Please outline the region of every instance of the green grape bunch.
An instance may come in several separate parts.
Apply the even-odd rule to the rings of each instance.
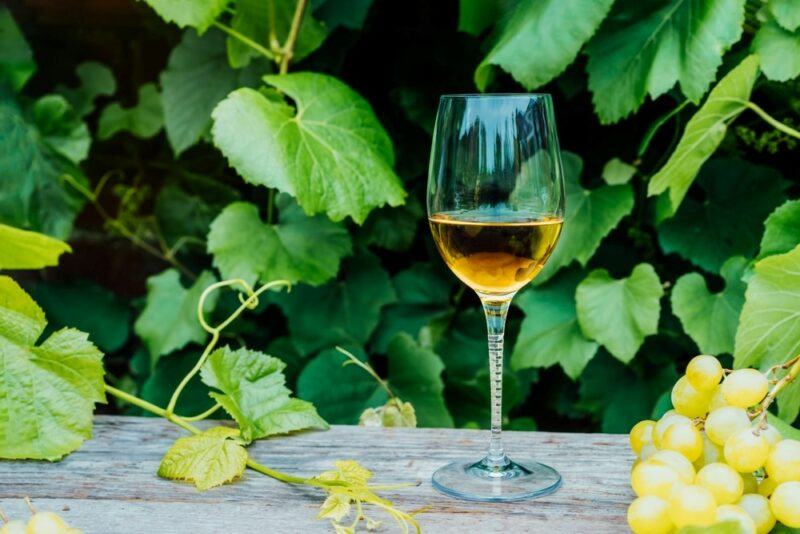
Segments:
[[[695,532],[694,528],[725,526],[724,531],[745,534],[766,534],[779,523],[788,528],[800,528],[800,441],[787,437],[794,429],[779,421],[768,422],[768,409],[780,391],[800,374],[800,355],[765,372],[752,369],[725,370],[715,356],[700,355],[690,361],[683,376],[675,384],[671,393],[672,408],[657,421],[647,420],[638,422],[630,432],[630,445],[637,457],[631,470],[631,486],[637,497],[629,506],[627,516],[629,526],[635,534],[661,534]]]
[[[32,514],[27,524],[21,520],[10,520],[0,509],[0,534],[83,534],[82,530],[69,526],[60,516],[53,512],[36,510],[28,497],[25,500]]]

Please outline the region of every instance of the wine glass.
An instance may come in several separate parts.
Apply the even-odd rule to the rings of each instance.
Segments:
[[[460,280],[475,291],[481,300],[487,321],[491,400],[491,434],[487,456],[476,462],[455,461],[438,469],[431,478],[435,488],[448,495],[469,500],[501,502],[533,498],[553,492],[561,485],[561,477],[554,469],[534,461],[511,461],[504,451],[501,439],[502,410],[503,342],[506,316],[513,296],[539,273],[555,247],[562,229],[565,197],[560,152],[550,94],[477,94],[473,95],[443,95],[440,100],[432,144],[427,195],[427,207],[430,227],[437,247],[446,264]]]

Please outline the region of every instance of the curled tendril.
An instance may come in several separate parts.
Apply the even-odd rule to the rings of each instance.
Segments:
[[[253,310],[259,305],[259,295],[272,288],[281,286],[289,288],[286,291],[291,291],[291,282],[284,280],[277,280],[266,283],[254,291],[251,285],[242,279],[238,278],[221,281],[213,284],[209,286],[203,291],[198,302],[197,313],[198,320],[202,328],[210,334],[219,333],[241,314],[246,309]],[[210,326],[205,319],[204,315],[205,301],[212,292],[224,287],[236,286],[237,285],[241,286],[245,292],[238,292],[238,298],[241,305],[225,320],[216,327]],[[247,298],[243,297],[246,293]]]

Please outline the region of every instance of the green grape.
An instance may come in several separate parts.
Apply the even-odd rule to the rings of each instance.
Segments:
[[[640,452],[639,459],[643,461],[648,459],[652,457],[658,450],[655,445],[651,442],[644,445]]]
[[[65,521],[56,514],[51,512],[36,512],[30,519],[27,525],[27,534],[61,534],[69,528]]]
[[[703,451],[700,457],[693,463],[695,468],[699,470],[704,466],[713,463],[720,462],[724,462],[724,456],[722,447],[709,439],[705,432],[700,432],[703,440]]]
[[[779,484],[783,482],[794,481],[800,481],[800,441],[792,439],[786,439],[777,443],[770,451],[766,461],[766,473]]]
[[[677,528],[690,525],[697,526],[706,526],[715,522],[717,505],[713,495],[708,489],[695,485],[686,485],[674,489],[671,493],[668,500],[670,518]]]
[[[661,449],[675,451],[683,455],[691,462],[696,460],[702,455],[703,445],[702,437],[696,427],[691,423],[676,423],[669,426],[662,437],[661,444]]]
[[[682,483],[686,484],[690,484],[694,483],[695,477],[695,469],[691,462],[681,454],[675,451],[669,450],[661,450],[654,454],[649,461],[658,464],[667,466],[677,473]]]
[[[766,424],[764,428],[762,428],[760,432],[767,440],[771,448],[775,446],[779,442],[783,440],[783,437],[777,429],[777,428],[770,424]]]
[[[739,527],[738,534],[756,534],[756,527],[754,521],[742,507],[734,504],[723,504],[717,508],[715,522],[734,521],[738,523]]]
[[[702,417],[707,413],[711,397],[713,393],[699,390],[693,387],[686,376],[682,376],[675,384],[672,390],[671,399],[673,405],[678,413],[688,417]]]
[[[730,404],[726,401],[722,391],[721,387],[717,387],[713,392],[709,404],[709,410],[710,412],[725,406],[730,406]]]
[[[668,511],[668,503],[662,498],[651,495],[635,499],[628,508],[627,519],[629,525],[634,534],[668,534],[672,532],[674,527],[670,519]]]
[[[651,420],[644,420],[637,423],[631,430],[629,436],[629,440],[631,448],[636,455],[640,454],[642,447],[648,443],[652,443],[652,435],[656,422]]]
[[[721,388],[723,396],[728,403],[734,406],[745,408],[752,406],[760,402],[767,394],[769,387],[769,383],[766,377],[756,369],[740,369],[734,371],[728,375],[722,383]]]
[[[769,500],[760,495],[752,493],[744,494],[737,504],[751,517],[755,525],[757,534],[768,534],[775,525],[776,520],[771,510]]]
[[[759,482],[757,477],[752,473],[740,473],[744,483],[744,494],[754,493],[752,494],[758,493]]]
[[[672,489],[680,480],[678,473],[666,465],[655,463],[648,460],[637,465],[633,470],[631,477],[631,486],[638,497],[653,495],[663,498],[667,497]]]
[[[695,389],[699,391],[712,391],[717,387],[723,375],[723,369],[719,361],[715,357],[708,355],[701,355],[693,358],[689,363],[686,369],[686,376],[688,380]]]
[[[744,483],[740,474],[728,465],[723,463],[713,463],[705,466],[698,472],[695,480],[695,484],[705,488],[712,492],[718,505],[735,503],[742,497],[744,489]]]
[[[750,427],[751,422],[745,409],[732,406],[726,406],[712,411],[708,414],[705,424],[705,431],[711,441],[719,445],[723,446],[731,435],[739,431]]]
[[[768,498],[771,496],[778,484],[773,478],[767,477],[760,482],[758,486],[758,494]]]
[[[24,522],[17,520],[13,520],[4,524],[0,529],[0,534],[26,534],[26,525]]]
[[[724,448],[724,454],[726,462],[733,468],[742,473],[753,472],[765,465],[769,452],[769,444],[763,435],[757,435],[749,428],[734,433],[726,442]]]
[[[692,424],[691,419],[674,411],[667,411],[656,424],[652,433],[652,439],[654,444],[657,448],[661,448],[661,441],[665,432],[669,426],[677,422],[682,422]]]
[[[800,528],[800,482],[796,481],[780,483],[775,489],[770,499],[771,510],[776,519],[786,526],[793,528]]]

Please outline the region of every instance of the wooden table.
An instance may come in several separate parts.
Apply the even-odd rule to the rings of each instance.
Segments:
[[[627,481],[632,458],[623,435],[522,432],[504,432],[507,450],[514,456],[532,456],[562,472],[564,486],[556,493],[537,500],[507,504],[493,504],[457,501],[443,496],[430,487],[430,474],[450,459],[477,457],[485,446],[487,432],[449,429],[393,429],[335,426],[330,430],[260,441],[249,448],[253,457],[265,465],[307,477],[331,468],[336,459],[356,459],[375,472],[374,483],[421,481],[420,486],[384,492],[397,506],[406,511],[428,506],[430,510],[417,517],[425,532],[436,533],[612,533],[628,532],[625,520],[626,505],[634,498]],[[186,433],[163,419],[97,416],[93,439],[59,463],[0,461],[0,507],[11,517],[28,518],[22,496],[29,495],[39,509],[58,511],[70,524],[81,528],[88,534],[128,534],[281,533],[332,532],[328,523],[314,520],[323,494],[312,488],[290,486],[249,470],[238,482],[200,493],[192,485],[165,480],[155,475],[161,458],[174,439]],[[397,532],[387,520],[381,532]]]

